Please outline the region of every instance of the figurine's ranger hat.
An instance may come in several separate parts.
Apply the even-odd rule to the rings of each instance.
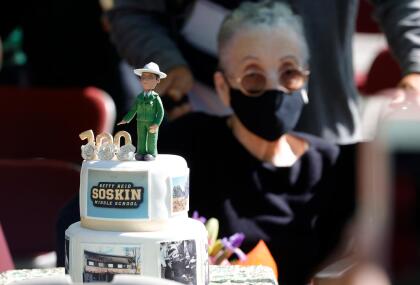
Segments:
[[[147,64],[142,68],[140,69],[135,69],[134,72],[136,75],[141,76],[143,72],[157,74],[155,75],[159,75],[160,79],[166,78],[167,75],[164,73],[160,71],[159,67],[156,63],[152,62],[151,62]]]

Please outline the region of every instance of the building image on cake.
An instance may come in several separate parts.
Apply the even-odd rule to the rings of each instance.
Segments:
[[[83,278],[83,282],[111,282],[115,274],[140,274],[140,256],[136,254],[140,251],[136,248],[126,248],[126,255],[120,255],[100,253],[87,250],[84,250],[84,261]]]
[[[182,240],[184,241],[162,242],[160,245],[161,267],[161,277],[167,279],[173,280],[184,284],[191,285],[197,285],[197,264],[196,245],[194,240]]]

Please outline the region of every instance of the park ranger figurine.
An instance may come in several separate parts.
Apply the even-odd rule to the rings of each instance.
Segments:
[[[120,125],[128,123],[137,115],[137,152],[135,156],[136,160],[146,160],[144,161],[154,160],[157,154],[157,149],[158,129],[163,119],[164,113],[163,105],[159,96],[156,92],[153,91],[160,80],[166,77],[166,74],[160,71],[158,66],[155,62],[150,62],[140,69],[135,69],[134,73],[140,76],[140,79],[143,90],[137,97],[134,104],[130,110],[117,125]]]

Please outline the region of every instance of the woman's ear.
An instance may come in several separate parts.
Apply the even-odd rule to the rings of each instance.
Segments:
[[[230,107],[230,89],[225,77],[222,72],[218,71],[217,70],[214,74],[214,83],[216,91],[219,97],[220,98],[224,105]]]

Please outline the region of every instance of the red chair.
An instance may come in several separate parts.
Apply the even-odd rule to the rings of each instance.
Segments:
[[[32,257],[55,250],[55,226],[59,211],[71,197],[75,195],[79,188],[79,166],[69,162],[41,159],[30,159],[26,160],[0,160],[0,187],[2,202],[0,209],[0,219],[13,257]]]
[[[0,222],[0,272],[4,272],[5,271],[14,269],[14,263],[11,256],[8,245],[7,241],[3,232],[2,226]]]
[[[397,85],[401,78],[401,69],[387,48],[377,54],[367,73],[355,75],[355,80],[359,90],[362,94],[367,95],[374,94],[381,90],[393,87]],[[382,33],[377,23],[373,18],[373,6],[366,0],[359,0],[359,6],[358,15],[356,23],[356,31],[359,33],[375,33],[377,34]]]
[[[396,87],[402,76],[400,67],[396,61],[392,56],[388,49],[384,49],[377,55],[372,64],[369,70],[365,82],[358,88],[362,93],[366,95],[374,94],[381,90],[389,88]]]
[[[81,143],[78,134],[86,130],[91,129],[97,134],[104,131],[111,131],[115,121],[115,105],[109,95],[103,91],[92,87],[83,89],[79,88],[56,89],[48,88],[34,88],[0,87],[0,122],[1,120],[0,131],[3,137],[0,141],[0,158],[8,158],[12,159],[23,158],[43,158],[63,160],[81,163],[80,148]]]
[[[357,20],[356,21],[356,31],[360,33],[381,33],[381,31],[372,16],[373,12],[373,7],[371,3],[369,1],[365,0],[360,0],[359,3]]]

